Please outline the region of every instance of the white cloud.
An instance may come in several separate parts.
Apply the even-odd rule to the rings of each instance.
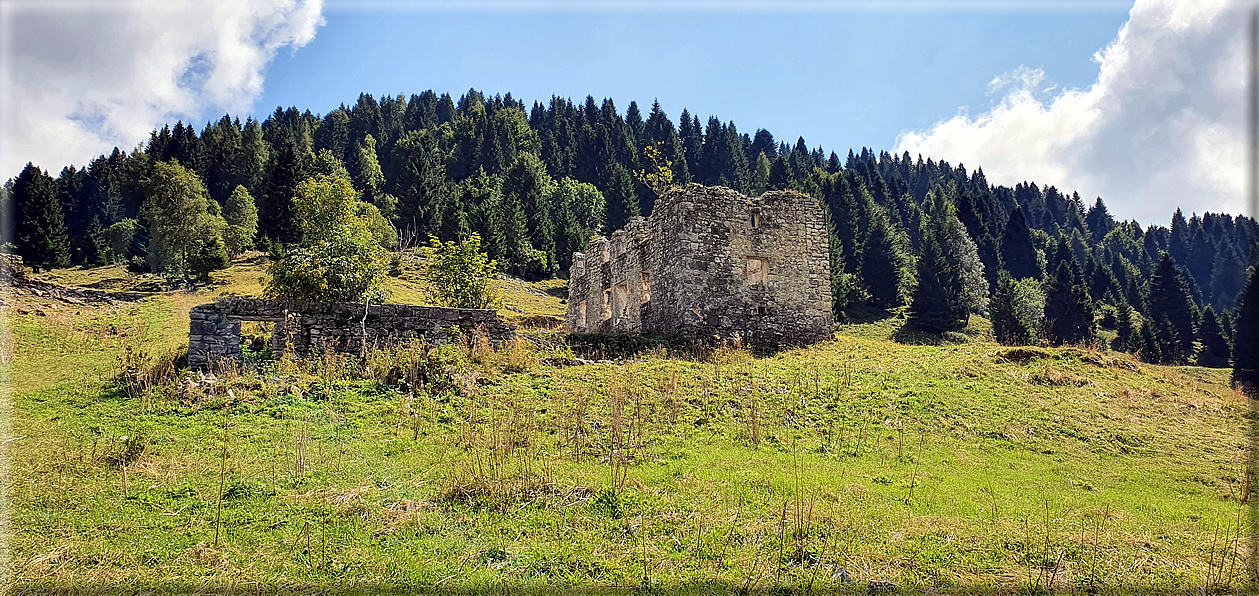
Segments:
[[[322,23],[322,0],[227,0],[189,1],[117,0],[109,2],[18,2],[0,3],[0,18],[3,22],[3,70],[0,86],[0,179],[15,175],[29,160],[55,173],[69,162],[80,165],[115,146],[128,149],[145,140],[153,127],[178,118],[200,124],[215,115],[248,110],[262,91],[265,67],[281,48],[296,49],[311,41]]]
[[[1027,179],[1068,192],[1078,190],[1088,203],[1100,195],[1115,215],[1148,223],[1167,222],[1173,209],[1241,213],[1245,202],[1245,143],[1244,124],[1246,14],[1241,0],[1136,0],[1128,20],[1109,45],[1093,56],[1099,67],[1097,81],[1086,89],[1049,90],[1044,71],[1024,67],[993,79],[989,90],[999,99],[991,109],[973,118],[965,111],[926,130],[903,132],[896,141],[896,150],[982,168],[991,182],[1010,185]]]

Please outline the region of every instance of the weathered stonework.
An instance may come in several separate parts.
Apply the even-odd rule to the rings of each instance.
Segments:
[[[657,201],[650,218],[635,218],[608,238],[592,238],[586,253],[575,253],[570,273],[566,326],[573,332],[588,333],[651,331],[700,340],[740,338],[756,345],[795,345],[812,343],[830,338],[833,325],[830,285],[829,252],[824,210],[816,200],[804,194],[787,191],[770,192],[750,198],[730,189],[693,184],[669,191]]]
[[[448,308],[398,304],[369,305],[365,310],[361,303],[317,303],[278,301],[223,296],[214,303],[195,306],[190,311],[190,330],[188,360],[190,368],[205,368],[216,361],[237,359],[240,353],[241,320],[276,322],[272,339],[274,351],[281,353],[290,346],[300,355],[313,348],[356,354],[360,353],[365,336],[368,348],[390,346],[421,338],[432,345],[449,341],[448,329],[456,327],[466,334],[480,328],[492,343],[499,344],[515,337],[515,327],[500,320],[494,310]]]

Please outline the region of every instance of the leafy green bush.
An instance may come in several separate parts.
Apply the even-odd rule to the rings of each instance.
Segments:
[[[387,295],[383,285],[389,264],[389,255],[371,229],[371,221],[357,214],[357,195],[348,179],[321,175],[299,183],[294,203],[304,238],[298,246],[288,248],[268,271],[270,277],[265,290],[267,296],[274,299],[337,302],[383,302]]]
[[[480,235],[474,233],[466,240],[458,242],[449,241],[442,244],[435,236],[430,236],[430,245],[424,248],[427,259],[423,272],[432,299],[439,305],[456,308],[472,308],[481,309],[494,308],[501,302],[492,286],[497,270],[497,263],[482,252]]]

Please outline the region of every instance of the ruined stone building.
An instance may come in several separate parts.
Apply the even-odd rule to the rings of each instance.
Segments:
[[[566,326],[576,333],[653,332],[700,340],[741,338],[756,345],[791,345],[813,343],[831,337],[833,323],[828,241],[824,210],[814,198],[797,192],[776,191],[750,198],[728,188],[693,184],[665,192],[648,218],[636,217],[609,238],[592,238],[586,253],[575,253],[570,273]]]
[[[496,345],[515,338],[515,326],[500,320],[494,310],[450,308],[401,304],[374,304],[367,306],[355,303],[318,303],[268,300],[229,296],[219,298],[213,303],[195,306],[190,311],[190,329],[188,360],[191,369],[206,369],[221,361],[236,360],[240,354],[242,321],[258,321],[275,323],[271,347],[279,354],[290,348],[299,355],[326,349],[356,355],[364,348],[386,348],[417,340],[438,344],[450,341],[453,329],[462,334],[483,333],[490,342]]]

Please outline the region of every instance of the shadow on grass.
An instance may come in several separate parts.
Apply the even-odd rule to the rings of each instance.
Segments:
[[[844,309],[842,319],[836,322],[843,324],[866,324],[875,323],[900,316],[897,312],[890,311],[875,307],[866,305],[859,305]]]
[[[746,350],[756,358],[769,357],[796,347],[788,345],[778,346],[741,345],[737,346],[701,340],[687,339],[671,334],[649,333],[575,333],[565,335],[565,341],[575,354],[582,358],[593,360],[625,360],[653,352],[664,352],[671,358],[675,358],[707,362],[720,348],[733,349],[737,347]]]
[[[893,335],[893,340],[899,343],[910,345],[915,345],[938,346],[952,343],[945,339],[943,335],[918,329],[912,324],[906,321],[901,326]]]

